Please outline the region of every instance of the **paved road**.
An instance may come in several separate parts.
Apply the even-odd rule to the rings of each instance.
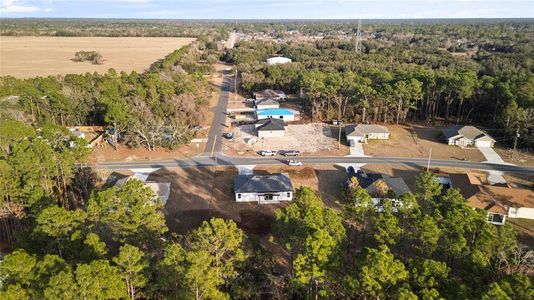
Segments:
[[[217,106],[213,107],[211,111],[214,113],[214,118],[208,136],[208,141],[206,144],[204,151],[200,156],[212,156],[216,153],[222,152],[222,134],[226,128],[225,124],[227,107],[229,96],[230,85],[231,75],[228,71],[224,71],[224,78],[221,87],[221,92]]]
[[[100,168],[111,169],[161,168],[182,167],[180,168],[209,166],[266,165],[276,165],[285,164],[286,160],[284,157],[231,157],[227,156],[222,153],[222,134],[226,128],[225,124],[227,107],[229,98],[230,82],[232,79],[232,73],[226,70],[221,88],[221,94],[217,105],[212,110],[214,117],[210,130],[207,143],[203,153],[198,156],[186,159],[157,161],[113,162],[101,163],[95,166]],[[306,164],[373,164],[396,165],[404,165],[418,167],[426,167],[428,159],[393,157],[300,157],[297,159]],[[431,160],[431,167],[449,167],[490,171],[496,171],[534,175],[534,168],[502,164],[473,162],[452,160]]]
[[[154,161],[118,162],[101,163],[97,167],[108,169],[156,168],[183,167],[181,168],[206,166],[225,166],[248,165],[276,165],[285,164],[286,159],[283,157],[271,157],[267,158],[261,157],[254,158],[250,157],[229,157],[221,153],[217,153],[213,156],[199,156],[187,159],[176,160]],[[305,164],[373,164],[396,165],[404,165],[418,167],[426,167],[427,163],[427,159],[394,157],[301,157],[297,159]],[[431,167],[448,167],[470,169],[475,169],[489,171],[498,171],[534,175],[534,168],[510,165],[475,162],[448,160],[431,160]]]

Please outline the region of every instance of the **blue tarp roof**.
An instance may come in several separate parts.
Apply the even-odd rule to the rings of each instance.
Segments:
[[[278,108],[274,109],[274,108],[272,109],[268,109],[256,110],[256,113],[259,115],[295,115],[295,113],[291,110],[290,109]]]

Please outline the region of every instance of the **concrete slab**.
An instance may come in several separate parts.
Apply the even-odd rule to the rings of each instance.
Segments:
[[[236,167],[238,170],[238,174],[241,175],[253,175],[253,171],[255,167],[255,165],[236,165]]]
[[[489,147],[477,147],[484,156],[488,162],[493,163],[502,164],[506,163],[504,161],[493,148]]]

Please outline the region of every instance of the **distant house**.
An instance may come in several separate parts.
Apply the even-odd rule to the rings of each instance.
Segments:
[[[472,146],[479,147],[493,147],[495,142],[493,138],[484,132],[477,128],[473,126],[455,125],[441,130],[442,134],[446,141],[450,145],[456,145],[462,147]]]
[[[269,98],[263,98],[265,99],[257,100],[255,102],[255,108],[259,110],[264,109],[270,109],[279,108],[280,106],[279,102],[273,99]]]
[[[368,124],[359,124],[357,125],[352,125],[346,126],[345,130],[347,139],[348,142],[353,144],[356,143],[366,143],[370,139],[389,139],[390,135],[389,130],[385,126]]]
[[[380,213],[383,209],[382,203],[384,199],[390,199],[393,207],[393,211],[397,212],[397,207],[402,206],[401,196],[407,193],[411,192],[409,188],[403,179],[399,177],[391,177],[385,174],[373,173],[367,173],[360,170],[355,171],[352,167],[347,168],[348,178],[348,183],[355,179],[358,181],[358,185],[366,190],[372,198],[373,205]]]
[[[278,90],[266,89],[265,90],[254,92],[253,95],[256,100],[261,100],[269,98],[278,101],[285,101],[286,99],[286,94],[282,91]]]
[[[256,119],[259,120],[272,118],[275,119],[279,119],[285,121],[294,121],[296,112],[290,109],[280,108],[274,108],[272,109],[268,109],[256,110],[255,115],[256,113]]]
[[[268,65],[272,65],[281,64],[291,63],[292,61],[291,59],[284,57],[274,57],[267,59],[267,61],[266,61]]]
[[[257,202],[261,204],[279,203],[281,201],[291,201],[293,197],[293,188],[291,180],[287,173],[276,173],[278,174],[262,175],[236,175],[234,182],[234,190],[236,202]]]
[[[258,120],[255,124],[256,131],[259,138],[276,137],[281,137],[285,136],[286,131],[285,124],[283,120],[270,118],[271,119],[264,119]]]
[[[449,174],[451,188],[458,188],[463,196],[473,208],[484,209],[487,213],[487,219],[489,223],[496,225],[503,225],[507,218],[519,218],[534,219],[534,191],[526,189],[511,188],[504,186],[499,186],[483,185],[476,177],[471,174]]]
[[[148,174],[142,173],[135,173],[134,175],[123,178],[116,181],[115,186],[120,187],[124,185],[128,181],[134,179],[139,180],[143,182],[144,186],[149,188],[153,191],[156,196],[154,200],[159,200],[164,206],[167,202],[170,194],[170,189],[171,183],[167,182],[157,182],[147,181]]]

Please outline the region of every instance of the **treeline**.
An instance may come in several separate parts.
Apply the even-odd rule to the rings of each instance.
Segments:
[[[0,298],[5,299],[209,299],[480,299],[532,299],[534,291],[529,275],[532,252],[517,246],[513,229],[508,225],[497,227],[486,222],[485,212],[471,209],[455,188],[443,191],[431,173],[423,173],[418,177],[416,194],[402,195],[403,206],[392,207],[393,200],[387,199],[382,202],[382,212],[377,212],[368,194],[353,181],[341,203],[343,210],[339,211],[325,207],[322,201],[311,189],[305,187],[297,189],[293,203],[277,211],[272,235],[268,240],[246,234],[231,220],[212,218],[182,237],[168,232],[161,209],[152,192],[138,181],[132,179],[120,188],[115,187],[91,193],[82,207],[68,209],[54,205],[33,207],[31,229],[17,236],[16,250],[6,255],[0,265]]]
[[[534,148],[534,66],[530,57],[534,56],[534,48],[527,34],[533,35],[531,23],[524,33],[502,37],[498,40],[488,40],[483,44],[472,45],[474,51],[469,55],[457,56],[422,40],[426,35],[415,39],[408,31],[401,40],[400,33],[394,43],[378,38],[373,38],[363,41],[363,52],[358,54],[354,52],[354,41],[337,38],[327,38],[312,42],[294,42],[282,43],[258,41],[240,43],[233,49],[228,50],[224,57],[227,61],[235,63],[240,72],[242,93],[249,94],[257,89],[274,88],[296,94],[302,98],[312,118],[320,120],[343,119],[347,121],[395,123],[416,120],[424,120],[430,123],[440,120],[451,123],[481,123],[491,129],[491,133],[505,144],[512,144],[516,131],[520,133],[518,147]],[[274,55],[283,55],[294,60],[291,64],[267,66],[264,59]],[[436,39],[448,37],[439,34]]]
[[[213,72],[214,66],[199,62],[204,54],[197,42],[177,50],[152,66],[150,70],[142,74],[121,72],[111,69],[105,74],[91,73],[18,79],[10,76],[0,77],[0,97],[10,100],[0,103],[7,108],[0,113],[2,118],[13,119],[38,127],[45,123],[64,126],[103,125],[110,127],[114,142],[124,140],[128,145],[145,147],[151,150],[160,147],[172,148],[188,142],[194,136],[190,128],[199,123],[206,110],[206,99],[211,91],[203,74]]]

